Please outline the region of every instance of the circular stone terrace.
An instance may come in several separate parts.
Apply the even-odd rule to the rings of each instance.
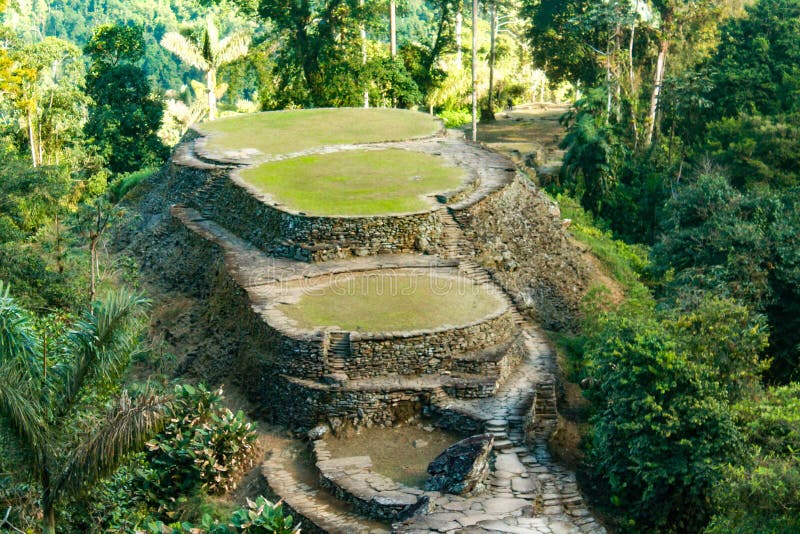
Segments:
[[[438,375],[443,371],[474,373],[476,368],[494,376],[514,337],[516,329],[509,302],[501,292],[491,285],[477,282],[452,267],[439,266],[363,269],[353,265],[351,270],[308,276],[302,274],[273,284],[259,286],[259,312],[282,348],[279,352],[282,365],[292,376],[319,380],[337,373],[346,374],[348,380],[379,377],[393,374],[399,376]]]
[[[297,329],[313,331],[331,329],[361,333],[402,332],[464,327],[496,316],[507,309],[507,305],[497,291],[488,286],[478,284],[466,277],[455,274],[437,272],[431,269],[382,270],[340,274],[309,280],[288,289],[276,306],[276,310],[286,316]]]
[[[442,132],[441,122],[428,115],[405,110],[363,109],[346,108],[301,110],[262,113],[224,119],[199,126],[198,131],[204,137],[196,142],[197,153],[208,160],[248,165],[232,178],[267,204],[286,212],[314,217],[360,217],[422,213],[441,207],[435,196],[454,192],[463,188],[469,177],[467,172],[438,153],[434,155],[399,143],[430,138]]]
[[[445,135],[441,122],[428,114],[403,110],[345,108],[301,110],[259,113],[223,119],[194,127],[200,137],[188,143],[183,152],[190,152],[196,164],[227,167],[218,187],[200,188],[192,206],[209,213],[215,220],[268,253],[313,262],[376,254],[414,252],[435,252],[444,245],[444,206],[476,193],[484,183],[493,184],[509,179],[507,166],[483,169],[474,164],[484,155],[473,152],[482,150]]]

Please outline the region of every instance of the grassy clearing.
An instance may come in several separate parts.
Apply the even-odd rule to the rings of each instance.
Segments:
[[[424,195],[457,189],[464,180],[463,170],[445,165],[443,160],[427,154],[402,150],[363,151],[359,150],[296,158],[264,164],[241,172],[242,178],[280,203],[292,209],[314,215],[339,215],[362,216],[381,214],[397,214],[423,211],[431,207],[433,201]]]
[[[376,427],[359,430],[357,434],[329,439],[326,442],[334,458],[340,458],[363,455],[372,457],[373,470],[403,484],[421,488],[424,482],[429,478],[426,471],[428,465],[445,449],[462,438],[456,434],[436,429],[429,432],[416,426],[385,428]]]
[[[574,198],[559,194],[556,199],[559,205],[563,218],[571,219],[570,231],[575,237],[579,241],[590,247],[591,251],[604,265],[627,292],[641,287],[641,276],[645,271],[649,263],[647,247],[640,245],[630,245],[618,239],[614,239],[610,231],[601,230],[596,224],[591,214],[585,211]]]
[[[348,108],[330,109],[292,110],[251,114],[225,118],[198,126],[199,131],[213,135],[208,141],[207,148],[212,151],[240,150],[246,148],[254,148],[267,155],[285,154],[328,145],[390,141],[396,141],[435,134],[440,128],[440,124],[432,117],[423,113],[403,110]]]
[[[298,303],[280,306],[281,311],[303,328],[310,329],[327,326],[337,326],[345,330],[366,332],[399,331],[433,328],[444,324],[461,325],[475,321],[500,308],[501,302],[497,297],[467,279],[391,273],[374,273],[362,275],[337,277],[330,285],[307,290]]]

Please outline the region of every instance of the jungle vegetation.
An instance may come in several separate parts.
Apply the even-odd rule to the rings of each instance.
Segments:
[[[407,0],[397,3],[397,35],[389,35],[388,3],[381,0],[0,0],[0,359],[0,529],[53,532],[292,532],[298,525],[266,500],[238,510],[214,508],[207,497],[225,492],[247,463],[255,438],[253,423],[225,408],[221,391],[161,375],[144,382],[129,372],[131,362],[148,361],[155,349],[142,328],[148,314],[135,260],[109,255],[105,242],[125,207],[120,200],[163,163],[189,126],[201,120],[258,110],[353,106],[414,108],[435,113],[455,128],[469,121],[470,76],[471,6],[458,0]],[[796,532],[800,530],[800,18],[800,0],[490,0],[480,5],[477,51],[481,120],[491,120],[499,102],[569,101],[562,172],[540,185],[577,211],[597,241],[615,242],[627,295],[617,306],[597,291],[587,298],[584,325],[561,336],[569,357],[569,378],[584,383],[589,404],[582,473],[585,488],[609,525],[621,532]],[[209,475],[202,465],[230,465],[222,480]]]

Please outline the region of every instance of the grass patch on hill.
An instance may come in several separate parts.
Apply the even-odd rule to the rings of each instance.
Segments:
[[[647,247],[640,245],[630,245],[619,239],[615,239],[610,231],[599,228],[591,213],[584,210],[574,198],[564,195],[558,195],[556,199],[560,208],[562,217],[572,220],[569,230],[577,240],[589,246],[593,254],[606,266],[610,273],[624,288],[628,292],[632,290],[638,290],[642,284],[641,278],[649,264]]]
[[[211,151],[241,150],[247,148],[254,148],[267,155],[286,154],[321,146],[403,140],[431,135],[440,130],[440,123],[427,114],[404,110],[350,108],[328,109],[293,110],[250,114],[230,117],[199,125],[198,130],[211,135],[206,146]]]
[[[330,285],[306,290],[296,304],[280,305],[281,312],[298,323],[299,327],[307,329],[329,326],[337,326],[345,330],[366,332],[401,331],[433,328],[446,324],[457,326],[479,320],[502,306],[501,300],[482,287],[464,278],[457,278],[390,273],[337,277]]]
[[[339,215],[360,216],[409,213],[423,211],[431,207],[434,201],[425,195],[457,189],[463,183],[464,175],[462,170],[444,164],[443,160],[427,154],[402,150],[389,150],[371,151],[359,150],[301,157],[265,164],[240,172],[243,179],[288,208],[312,215],[334,216]]]

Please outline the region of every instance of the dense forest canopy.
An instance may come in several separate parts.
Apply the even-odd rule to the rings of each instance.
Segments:
[[[225,461],[242,466],[255,438],[249,422],[222,407],[221,392],[185,384],[145,385],[125,371],[132,361],[147,366],[157,359],[142,329],[148,303],[118,286],[142,287],[135,258],[120,258],[107,251],[107,240],[126,213],[125,197],[160,167],[193,123],[235,113],[294,108],[358,106],[414,108],[439,115],[450,128],[469,122],[470,54],[476,53],[481,122],[490,123],[499,107],[541,100],[568,102],[561,172],[531,177],[563,205],[580,204],[580,213],[636,273],[618,306],[599,291],[586,298],[583,326],[556,336],[569,364],[564,376],[585,385],[588,401],[582,473],[585,487],[612,527],[621,532],[795,532],[800,530],[800,388],[800,0],[491,0],[481,4],[477,29],[470,26],[471,4],[456,0],[220,0],[0,0],[0,457],[0,515],[25,528],[70,532],[130,532],[178,521],[210,494],[227,492],[232,482],[200,467],[211,443],[226,443]],[[250,511],[240,510],[225,517],[191,515],[201,532],[222,532],[219,522],[243,525]],[[260,507],[274,532],[291,531],[278,509]],[[396,51],[390,48],[390,9],[396,8]],[[480,44],[471,50],[472,30]]]

